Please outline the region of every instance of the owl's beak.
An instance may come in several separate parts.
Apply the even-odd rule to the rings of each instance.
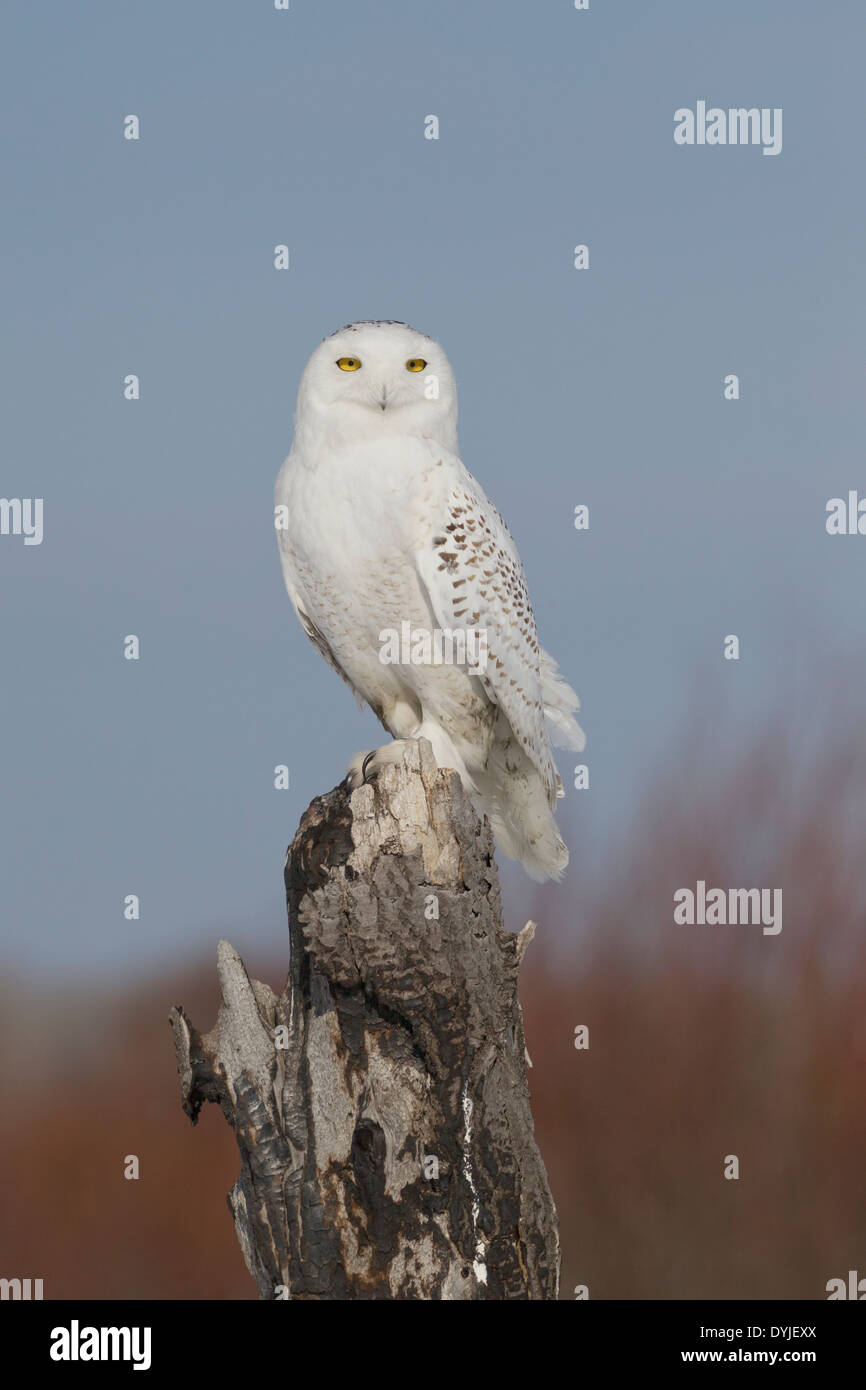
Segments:
[[[387,386],[383,385],[381,395],[378,400],[378,404],[383,411],[386,409],[388,394]]]

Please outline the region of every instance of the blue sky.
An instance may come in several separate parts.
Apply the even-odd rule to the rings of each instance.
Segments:
[[[284,592],[271,520],[272,484],[290,444],[298,376],[319,338],[353,318],[402,318],[441,340],[458,375],[462,456],[508,519],[522,552],[542,638],[582,697],[591,786],[564,806],[568,837],[603,860],[695,708],[719,706],[743,736],[774,708],[809,735],[822,722],[815,692],[864,651],[866,537],[827,537],[826,499],[866,485],[864,462],[862,59],[866,12],[856,3],[601,4],[579,14],[570,3],[304,3],[156,3],[6,8],[2,22],[3,235],[2,496],[44,498],[43,545],[0,536],[3,653],[2,958],[15,973],[130,975],[196,952],[226,933],[254,964],[284,948],[282,854],[309,799],[338,782],[351,755],[380,736],[300,632]],[[673,111],[697,103],[783,108],[784,150],[676,147]],[[528,897],[519,869],[504,873],[512,927]],[[722,637],[740,636],[741,661],[722,661]],[[141,661],[122,660],[125,634],[140,636]],[[123,920],[125,894],[141,895],[141,920]],[[274,764],[290,765],[291,790],[273,790]],[[291,246],[292,269],[273,270],[275,244]],[[741,400],[723,400],[723,376],[740,375]],[[122,140],[125,114],[140,116],[141,140]],[[141,400],[123,400],[123,377],[140,375]],[[575,504],[590,506],[590,531],[574,532]],[[590,270],[573,270],[575,244],[590,245]],[[439,116],[440,140],[424,140],[424,116]],[[580,909],[580,880],[559,887]]]

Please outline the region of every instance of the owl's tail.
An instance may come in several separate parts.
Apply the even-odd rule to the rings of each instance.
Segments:
[[[568,850],[559,832],[550,803],[550,795],[541,776],[508,728],[507,736],[494,738],[484,772],[473,779],[478,789],[477,805],[488,817],[497,845],[507,857],[520,861],[528,875],[535,881],[560,880],[569,860]]]
[[[560,880],[569,860],[568,850],[556,825],[551,805],[553,793],[517,740],[503,713],[494,728],[492,743],[483,772],[472,769],[473,781],[478,791],[477,805],[488,817],[498,846],[508,857],[520,861],[529,876],[536,881]],[[580,705],[578,697],[560,674],[555,660],[542,648],[540,655],[541,692],[550,739],[556,746],[579,752],[585,747],[585,735],[575,717]],[[562,796],[562,783],[556,775],[557,796]]]
[[[584,732],[574,716],[580,708],[579,698],[561,675],[556,661],[542,647],[540,655],[541,694],[551,742],[557,747],[579,752],[585,747],[586,740]]]

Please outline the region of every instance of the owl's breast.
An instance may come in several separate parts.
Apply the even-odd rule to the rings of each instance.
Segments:
[[[440,450],[428,441],[411,437],[361,443],[356,446],[320,450],[312,467],[301,459],[288,474],[285,491],[289,514],[287,537],[298,552],[306,554],[311,562],[321,561],[342,569],[347,560],[355,573],[360,561],[399,565],[399,556],[410,557],[430,534],[430,527],[450,487],[450,471]]]

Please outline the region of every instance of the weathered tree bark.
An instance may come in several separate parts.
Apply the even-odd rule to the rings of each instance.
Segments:
[[[553,1201],[533,1132],[516,976],[535,927],[505,933],[490,831],[479,822],[456,774],[436,768],[428,742],[408,742],[402,760],[351,794],[344,784],[310,804],[286,858],[286,884],[291,946],[289,979],[281,996],[250,978],[230,944],[220,943],[218,965],[223,1001],[214,1030],[200,1037],[180,1007],[171,1011],[184,1108],[194,1123],[203,1101],[218,1102],[237,1136],[242,1172],[228,1200],[243,1253],[263,1299],[556,1299],[560,1247]]]

